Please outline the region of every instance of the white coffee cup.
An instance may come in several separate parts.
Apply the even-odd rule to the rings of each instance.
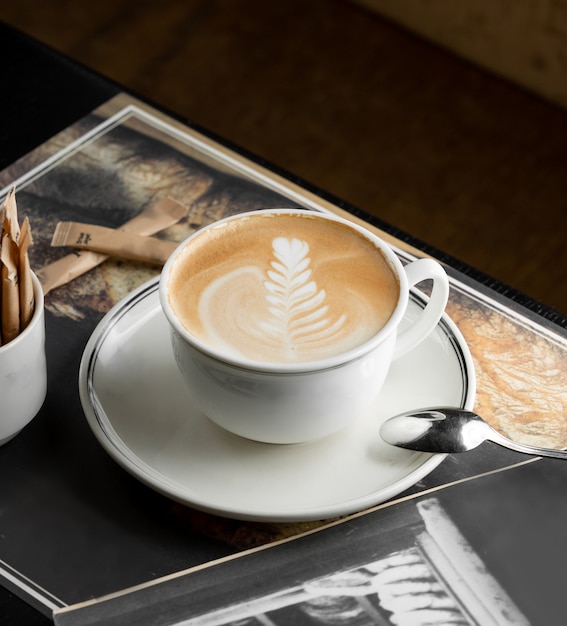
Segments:
[[[0,347],[0,445],[6,443],[15,436],[36,416],[43,404],[47,390],[47,373],[45,349],[44,299],[41,284],[33,273],[34,303],[34,313],[27,327],[14,339]]]
[[[246,438],[267,443],[287,444],[308,442],[336,433],[362,414],[376,400],[393,360],[413,349],[434,329],[443,314],[449,294],[449,282],[442,265],[430,259],[419,259],[404,267],[388,245],[368,230],[335,216],[297,209],[276,209],[252,212],[229,217],[201,229],[180,244],[164,266],[160,280],[160,303],[170,326],[172,345],[177,364],[195,402],[206,416],[226,430]],[[270,242],[276,251],[276,240],[262,230],[271,224],[258,218],[272,219],[290,215],[291,228],[298,219],[302,229],[307,223],[314,233],[327,229],[349,239],[348,246],[360,247],[367,260],[369,255],[379,255],[397,286],[390,313],[381,327],[359,343],[311,358],[295,361],[272,358],[258,358],[254,352],[247,354],[232,350],[225,343],[196,332],[197,325],[191,327],[190,315],[199,310],[216,313],[215,306],[224,306],[236,290],[232,269],[212,287],[203,288],[201,296],[191,290],[193,278],[201,275],[196,268],[197,261],[209,259],[232,263],[233,249],[240,246],[244,253],[257,246],[246,244],[245,229],[253,229],[254,240]],[[428,278],[434,282],[429,302],[409,328],[397,332],[408,305],[410,288]],[[336,307],[347,301],[352,290],[365,285],[366,269],[362,269],[356,265],[345,267],[343,284],[352,282],[344,295],[337,289],[318,290]],[[272,278],[262,277],[264,287],[276,288],[281,264],[261,258]],[[300,248],[301,242],[313,246],[314,267],[320,245],[296,235],[282,239],[289,249]],[[240,325],[247,324],[247,302],[256,302],[255,296],[247,295],[241,299],[242,306],[232,309]],[[311,262],[311,247],[298,266],[298,281]],[[318,275],[314,270],[307,280],[317,283]],[[337,277],[340,273],[340,262],[331,254],[331,264],[338,263]],[[259,270],[246,269],[246,276],[258,274]],[[243,343],[245,352],[251,343],[247,337]],[[361,324],[357,321],[352,331],[357,333]],[[240,237],[237,247],[229,238]],[[221,323],[218,329],[220,336],[225,332]],[[229,327],[235,324],[225,315]],[[180,307],[189,302],[182,315]],[[334,342],[336,332],[330,332]],[[226,332],[234,336],[230,327]]]

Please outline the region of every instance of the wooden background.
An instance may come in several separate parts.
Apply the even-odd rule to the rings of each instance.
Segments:
[[[5,0],[0,5],[0,19],[163,106],[498,279],[567,314],[567,255],[565,241],[567,221],[567,110],[472,65],[411,34],[360,5],[341,0],[119,0],[95,3],[84,0]],[[9,96],[9,86],[2,86],[3,97]]]
[[[492,0],[488,1],[470,0],[459,0],[455,2],[439,0],[351,0],[380,13],[459,55],[503,76],[563,106],[567,107],[567,0]]]

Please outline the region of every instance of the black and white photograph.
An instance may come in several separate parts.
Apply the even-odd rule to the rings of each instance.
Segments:
[[[561,496],[566,470],[562,462],[541,460],[504,470],[368,513],[274,547],[270,547],[126,594],[58,613],[57,624],[118,624],[125,621],[140,624],[233,626],[243,624],[254,626],[295,624],[309,626],[330,624],[391,626],[460,624],[468,626],[545,624],[558,626],[563,623],[562,580],[562,555],[567,547],[567,534],[562,523],[567,507]]]

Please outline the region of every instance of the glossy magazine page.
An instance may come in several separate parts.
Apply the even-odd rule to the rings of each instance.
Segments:
[[[0,449],[0,470],[10,479],[0,482],[1,517],[0,570],[4,585],[48,614],[57,609],[60,623],[81,623],[82,616],[106,610],[127,616],[131,600],[154,609],[171,624],[212,614],[211,623],[223,623],[225,608],[258,623],[277,606],[320,621],[327,608],[296,608],[314,597],[343,598],[345,584],[378,594],[369,606],[366,593],[347,593],[348,605],[355,596],[380,623],[393,623],[377,581],[383,564],[398,551],[414,563],[447,558],[420,546],[419,560],[414,553],[417,537],[449,533],[456,548],[466,572],[482,570],[481,584],[493,588],[489,614],[510,614],[526,620],[525,594],[484,557],[485,549],[505,532],[485,522],[488,537],[474,532],[469,507],[482,517],[496,504],[509,504],[505,547],[521,559],[522,535],[541,522],[532,517],[540,510],[519,497],[510,502],[499,493],[515,493],[533,475],[542,503],[560,507],[555,491],[564,469],[560,461],[534,461],[488,444],[466,455],[446,457],[416,473],[393,494],[377,486],[371,465],[337,470],[357,485],[367,481],[356,507],[340,508],[348,496],[337,494],[322,518],[298,512],[295,496],[308,482],[300,464],[278,488],[296,514],[281,521],[281,509],[259,507],[264,492],[256,490],[259,476],[270,477],[260,465],[243,473],[238,490],[257,497],[234,514],[224,503],[222,481],[215,485],[217,496],[211,508],[193,495],[193,482],[207,473],[190,458],[189,486],[169,488],[182,460],[155,479],[157,451],[147,442],[134,450],[135,419],[160,396],[148,390],[157,378],[149,374],[120,405],[110,400],[117,377],[98,389],[107,362],[139,381],[142,361],[151,357],[136,340],[128,343],[122,331],[142,307],[149,306],[151,322],[140,327],[141,337],[162,350],[166,368],[171,357],[158,339],[163,330],[153,297],[143,302],[136,295],[159,276],[159,266],[108,257],[46,293],[48,393],[43,409],[18,437]],[[1,198],[15,185],[20,214],[29,216],[35,238],[29,261],[38,273],[68,257],[75,270],[77,251],[50,246],[57,223],[71,220],[119,229],[169,197],[185,206],[188,214],[155,236],[178,243],[199,227],[230,214],[263,208],[296,206],[336,214],[366,225],[393,246],[403,263],[423,255],[418,245],[378,224],[368,222],[321,195],[129,97],[120,95],[0,173]],[[560,448],[567,445],[565,331],[447,264],[452,286],[446,322],[423,352],[420,373],[405,366],[394,373],[389,406],[396,408],[401,399],[423,405],[430,380],[437,396],[473,408],[507,436],[527,443]],[[552,526],[537,538],[561,554],[560,510]],[[530,560],[511,569],[532,574],[518,585],[542,585],[551,593],[554,585],[535,575]],[[350,541],[383,545],[367,558],[349,549]],[[268,580],[247,614],[241,605],[258,580]],[[437,580],[427,578],[433,590],[461,577],[460,569]],[[66,607],[118,593],[119,598],[70,609]],[[191,589],[206,589],[198,614]],[[146,400],[136,414],[128,403],[138,395]],[[170,614],[159,607],[175,596],[177,609]],[[317,498],[326,478],[318,462]],[[295,581],[298,554],[309,555]],[[391,519],[391,534],[370,530],[383,528],[384,520]],[[454,503],[468,492],[466,511]],[[242,457],[231,448],[234,471]],[[127,429],[114,438],[118,418]],[[416,292],[413,305],[423,306],[424,296]],[[135,621],[151,620],[149,608]],[[89,368],[80,370],[88,347]],[[320,569],[309,565],[321,559],[328,563]],[[341,602],[333,600],[328,611],[334,612]],[[392,542],[400,547],[392,552],[384,547]],[[335,578],[344,571],[348,582]]]

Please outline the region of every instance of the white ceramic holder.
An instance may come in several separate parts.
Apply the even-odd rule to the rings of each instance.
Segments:
[[[35,274],[32,274],[34,293],[34,313],[28,326],[13,340],[0,347],[0,445],[5,444],[19,433],[36,415],[42,407],[47,391],[47,371],[45,349],[44,299],[41,285]]]

